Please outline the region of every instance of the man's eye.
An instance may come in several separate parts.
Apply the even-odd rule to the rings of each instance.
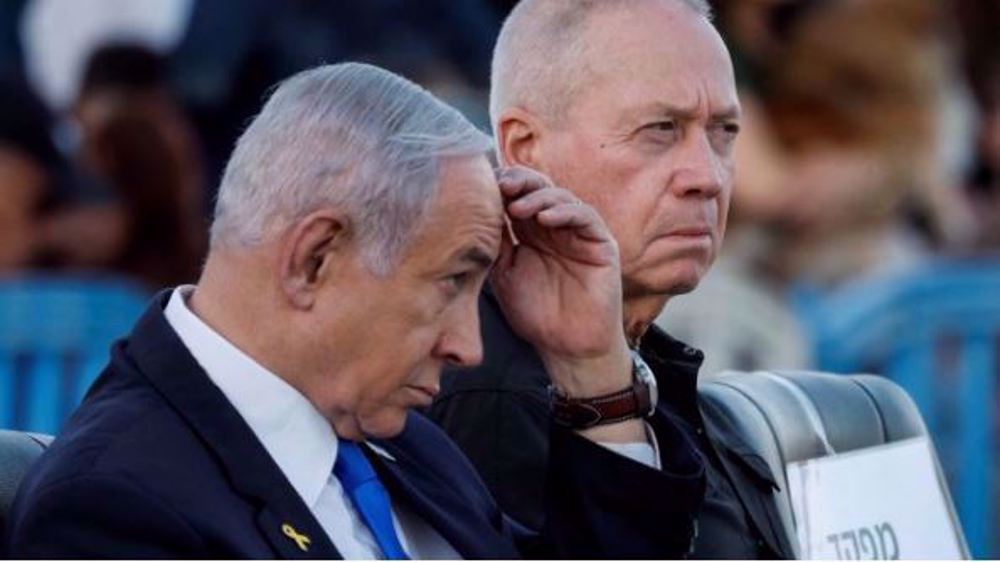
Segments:
[[[646,129],[657,131],[672,132],[676,130],[677,128],[676,122],[671,120],[661,121],[650,124],[646,126]]]
[[[463,288],[471,278],[471,273],[467,271],[457,273],[446,276],[443,280],[449,290],[458,290]]]
[[[679,140],[681,133],[678,123],[674,120],[665,120],[661,121],[653,122],[643,126],[640,130],[641,136],[644,140],[660,145],[672,145]]]
[[[720,123],[711,128],[712,143],[720,150],[727,151],[733,144],[740,130],[739,124],[735,123]]]
[[[736,123],[717,123],[712,129],[715,135],[722,137],[731,139],[736,137],[740,131],[740,125]]]

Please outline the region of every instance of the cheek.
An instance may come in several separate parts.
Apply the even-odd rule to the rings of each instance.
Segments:
[[[642,178],[630,167],[625,167],[621,161],[595,157],[589,160],[582,160],[591,164],[577,166],[566,174],[567,179],[555,182],[570,188],[580,199],[597,210],[617,241],[623,259],[636,252],[643,225],[648,219],[655,203],[653,191],[641,188],[644,184]]]
[[[391,400],[394,393],[427,370],[429,363],[433,361],[432,355],[438,332],[434,326],[400,322],[392,328],[392,336],[383,340],[381,344],[369,348],[369,355],[365,385],[361,392],[364,402],[371,404],[384,403]]]
[[[732,198],[733,188],[732,174],[730,174],[728,180],[723,184],[723,188],[717,200],[718,209],[717,219],[718,241],[721,243],[727,228],[728,218],[728,214],[730,207]]]
[[[717,243],[721,244],[727,229],[728,219],[728,212],[730,203],[728,197],[719,201],[718,222],[717,228],[718,232],[718,238]]]
[[[638,258],[643,253],[648,237],[645,233],[652,230],[655,226],[650,224],[651,214],[643,210],[634,209],[630,214],[627,208],[615,208],[606,219],[607,224],[618,244],[621,263],[626,264]]]
[[[369,437],[387,438],[395,436],[402,431],[409,409],[414,406],[412,391],[402,387],[402,383],[376,400],[367,401],[359,405],[358,412],[350,419],[362,433]]]

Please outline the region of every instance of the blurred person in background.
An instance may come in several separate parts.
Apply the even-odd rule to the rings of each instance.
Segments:
[[[24,59],[19,26],[23,12],[28,0],[10,0],[0,3],[0,81],[27,81],[24,69]]]
[[[66,268],[105,268],[136,278],[151,287],[178,284],[196,278],[204,247],[202,178],[194,134],[167,86],[163,61],[157,54],[139,45],[122,44],[102,46],[90,57],[72,113],[81,133],[76,163],[108,186],[110,201],[75,205],[53,216],[51,248]]]
[[[199,158],[199,146],[194,131],[174,96],[167,80],[165,61],[153,51],[135,44],[111,44],[98,49],[89,60],[74,111],[82,136],[82,161],[85,166],[108,183],[125,215],[124,244],[110,262],[112,268],[137,277],[153,287],[177,284],[196,278],[205,247],[204,179]]]
[[[658,322],[708,349],[710,369],[801,368],[811,365],[809,341],[787,301],[789,288],[803,283],[825,291],[853,279],[912,267],[943,248],[964,247],[974,235],[972,214],[958,187],[968,157],[969,107],[962,80],[952,72],[954,52],[947,10],[933,1],[917,0],[761,2],[741,4],[746,12],[752,4],[771,8],[767,40],[759,40],[772,64],[756,66],[752,95],[743,95],[745,123],[736,152],[739,184],[735,191],[731,232],[717,268],[695,294],[667,310]],[[751,30],[730,37],[752,37],[763,28],[750,26]]]
[[[964,68],[977,103],[979,114],[977,129],[975,160],[966,183],[980,227],[978,242],[978,248],[993,251],[1000,250],[1000,42],[997,38],[997,31],[1000,27],[1000,3],[989,0],[958,0],[955,4],[961,32],[959,36],[962,40]]]
[[[362,2],[233,0],[16,0],[0,9],[0,15],[9,15],[0,33],[0,72],[6,60],[17,61],[23,51],[24,72],[56,112],[71,109],[91,53],[102,44],[127,42],[141,45],[166,58],[168,77],[199,135],[202,164],[207,178],[218,178],[233,144],[265,96],[268,87],[281,77],[320,63],[349,59],[385,63],[395,60],[404,63],[392,69],[415,80],[426,74],[433,92],[458,105],[485,128],[485,102],[490,49],[499,26],[498,8],[486,0],[424,0],[420,2],[369,0]],[[203,208],[207,209],[214,196],[214,182],[208,182],[203,194]],[[406,65],[417,59],[419,67]]]
[[[969,149],[969,130],[951,128],[966,121],[967,100],[962,98],[959,77],[954,74],[955,61],[946,8],[931,0],[875,0],[835,2],[819,5],[800,20],[781,59],[774,67],[773,89],[767,103],[776,136],[787,157],[787,174],[778,187],[780,192],[773,222],[777,238],[776,271],[782,278],[832,286],[850,279],[914,265],[941,247],[966,243],[971,236],[971,216],[958,188],[964,155],[947,152],[955,147]]]
[[[499,19],[485,0],[423,0],[419,2],[400,2],[396,0],[366,0],[362,2],[332,2],[325,0],[297,0],[293,2],[274,2],[270,0],[193,0],[189,24],[180,43],[170,56],[172,79],[201,136],[205,151],[205,167],[209,177],[218,177],[235,140],[257,109],[267,89],[279,78],[317,64],[342,60],[359,60],[379,64],[428,86],[430,90],[450,103],[456,101],[469,116],[484,115],[490,50],[499,27]]]
[[[20,10],[8,10],[12,18],[8,25],[16,26],[25,74],[35,90],[53,111],[61,113],[69,110],[78,94],[79,84],[84,74],[87,61],[95,50],[106,43],[117,42],[137,43],[162,54],[172,52],[189,23],[191,7],[195,0],[75,0],[68,2],[61,0],[14,0],[12,4],[21,6]]]
[[[62,160],[50,136],[51,117],[42,103],[28,88],[26,84],[16,81],[0,81],[0,275],[15,274],[38,266],[42,260],[45,246],[42,223],[45,211],[51,206],[55,194],[58,172],[62,167]]]

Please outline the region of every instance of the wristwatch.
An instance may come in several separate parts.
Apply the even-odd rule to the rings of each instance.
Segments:
[[[654,413],[658,400],[658,393],[655,378],[652,371],[636,350],[632,350],[633,384],[628,388],[606,395],[588,398],[570,398],[550,384],[549,388],[555,424],[574,429],[581,429],[624,421],[629,419],[649,417]]]

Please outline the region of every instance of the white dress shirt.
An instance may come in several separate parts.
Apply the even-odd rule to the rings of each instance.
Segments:
[[[373,559],[381,557],[381,550],[332,471],[337,454],[338,439],[330,424],[303,395],[278,376],[269,371],[206,324],[189,309],[186,302],[195,287],[183,286],[175,289],[165,310],[166,319],[197,362],[243,418],[318,521],[344,559]],[[402,546],[412,559],[460,559],[459,554],[436,530],[405,506],[392,501],[393,522]],[[612,450],[649,466],[659,468],[659,457],[655,437],[647,424],[650,443],[602,444]],[[376,453],[391,459],[388,454],[374,446],[369,445]]]

